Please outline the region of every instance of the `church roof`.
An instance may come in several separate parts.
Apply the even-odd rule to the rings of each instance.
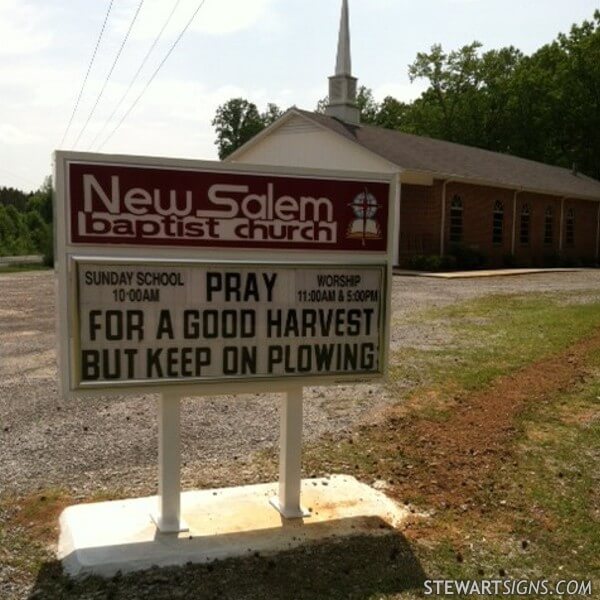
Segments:
[[[513,156],[449,142],[368,125],[351,125],[329,116],[293,108],[291,110],[361,146],[403,169],[427,173],[442,179],[457,179],[485,185],[507,187],[570,197],[581,197],[600,200],[600,182],[582,174],[574,174],[571,170]]]

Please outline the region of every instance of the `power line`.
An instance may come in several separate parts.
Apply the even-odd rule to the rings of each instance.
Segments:
[[[140,0],[138,6],[131,22],[117,54],[113,62],[109,72],[106,78],[99,94],[86,121],[75,142],[74,147],[76,147],[84,132],[92,118],[101,99],[124,48],[142,7],[144,3],[144,0]]]
[[[136,82],[142,70],[146,64],[150,56],[156,47],[173,16],[181,1],[182,0],[176,0],[176,1],[171,11],[154,40],[129,84],[128,88],[121,98],[102,128],[96,135],[88,148],[89,151],[94,146],[99,138],[100,138],[128,95],[131,89]]]
[[[137,104],[153,81],[160,70],[166,62],[194,20],[198,13],[207,0],[202,0],[199,4],[190,18],[158,66],[149,79],[140,93],[124,114],[121,119],[112,131],[104,140],[97,150],[101,150],[116,132]]]
[[[92,67],[96,57],[98,49],[106,27],[107,22],[113,6],[114,0],[110,0],[109,4],[97,41],[82,84],[78,95],[70,118],[60,143],[59,146],[61,148],[67,136],[72,124],[76,113]]]

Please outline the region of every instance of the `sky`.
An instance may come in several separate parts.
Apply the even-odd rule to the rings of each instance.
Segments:
[[[105,82],[141,0],[114,0],[100,45],[70,130],[68,124],[111,0],[0,0],[0,184],[29,190],[38,188],[52,169],[52,153],[57,148],[96,152],[133,102],[137,98],[199,4],[200,0],[145,0],[110,78]],[[104,153],[147,155],[216,160],[215,133],[211,123],[218,106],[233,97],[241,96],[255,102],[262,111],[270,101],[284,109],[294,105],[311,110],[327,92],[327,78],[334,70],[341,0],[205,0],[193,23],[117,132],[101,147]],[[373,89],[377,101],[390,94],[407,102],[422,94],[424,82],[410,82],[407,71],[416,54],[439,42],[448,51],[478,39],[488,49],[514,45],[528,54],[570,28],[571,24],[591,18],[599,0],[449,0],[350,0],[353,69],[361,84]],[[172,18],[142,71],[117,111],[119,103],[141,63],[177,2]]]

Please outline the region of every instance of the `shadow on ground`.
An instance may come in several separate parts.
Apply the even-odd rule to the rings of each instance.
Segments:
[[[30,596],[30,600],[95,598],[109,600],[156,599],[186,599],[285,600],[352,599],[363,600],[421,588],[426,575],[404,536],[395,531],[382,531],[380,535],[345,538],[293,550],[270,557],[256,555],[242,559],[232,559],[205,565],[189,565],[179,568],[154,569],[139,573],[116,576],[110,579],[92,578],[73,580],[63,574],[59,561],[43,564]]]

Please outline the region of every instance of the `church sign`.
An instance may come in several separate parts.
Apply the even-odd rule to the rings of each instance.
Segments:
[[[395,192],[386,176],[367,176],[259,167],[244,167],[214,163],[57,152],[56,159],[57,254],[61,379],[66,394],[118,393],[162,390],[175,385],[191,393],[203,393],[210,388],[233,392],[271,388],[277,382],[310,385],[373,381],[386,376],[391,242],[390,200]]]
[[[387,248],[388,192],[389,186],[380,182],[348,181],[215,171],[190,170],[81,163],[68,163],[71,242],[75,244],[189,247],[326,250],[359,250],[367,252],[385,252]]]

